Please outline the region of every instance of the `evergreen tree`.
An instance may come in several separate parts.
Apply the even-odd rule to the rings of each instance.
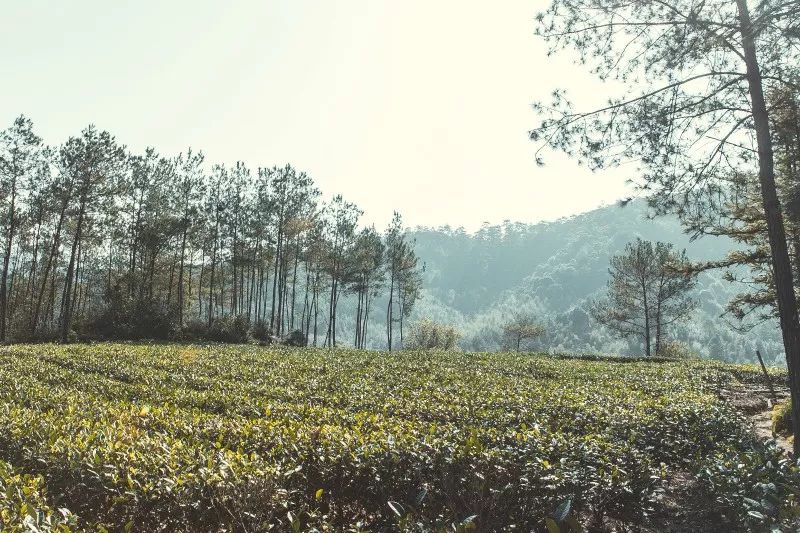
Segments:
[[[628,243],[624,253],[612,258],[607,297],[594,303],[591,314],[598,322],[608,327],[623,337],[640,337],[643,343],[645,355],[659,354],[667,327],[688,317],[697,304],[689,295],[695,283],[694,278],[684,273],[688,262],[684,252],[673,252],[671,244],[655,243],[639,239],[634,243]]]

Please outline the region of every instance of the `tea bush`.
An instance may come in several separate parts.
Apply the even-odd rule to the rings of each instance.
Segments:
[[[51,509],[46,501],[43,479],[39,476],[24,475],[16,472],[10,464],[4,461],[0,461],[0,530],[7,533],[36,531],[41,532],[68,532],[77,527],[77,518],[65,508],[55,511]]]
[[[605,516],[626,524],[641,523],[669,472],[680,470],[703,474],[720,514],[734,532],[746,516],[748,527],[777,527],[795,520],[800,479],[796,466],[765,452],[765,447],[748,436],[743,417],[716,394],[719,385],[738,378],[758,379],[758,369],[703,361],[617,362],[506,354],[402,352],[389,353],[248,346],[98,344],[89,346],[24,345],[0,348],[0,458],[26,474],[46,480],[48,501],[34,503],[55,518],[46,506],[70,509],[76,528],[143,531],[388,530],[542,530],[546,519],[567,498],[577,518]],[[752,508],[759,497],[770,505]],[[735,479],[753,480],[742,489]]]

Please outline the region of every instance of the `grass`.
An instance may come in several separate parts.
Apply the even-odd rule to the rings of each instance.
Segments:
[[[99,344],[70,346],[38,345],[0,348],[0,462],[0,478],[34,486],[29,495],[14,488],[0,504],[0,531],[36,517],[43,529],[97,529],[149,531],[380,530],[540,530],[569,501],[569,519],[586,524],[644,524],[655,511],[667,479],[675,472],[689,472],[704,484],[718,520],[744,530],[792,523],[799,511],[797,468],[774,449],[754,441],[741,414],[718,397],[718,388],[734,381],[759,381],[758,368],[704,361],[619,362],[511,354],[380,353],[376,352],[272,349],[249,346],[206,346]]]

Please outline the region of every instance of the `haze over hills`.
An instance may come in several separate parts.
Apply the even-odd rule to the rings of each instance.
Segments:
[[[425,317],[455,325],[463,332],[461,347],[467,350],[493,350],[501,347],[500,326],[514,311],[523,310],[538,316],[547,328],[547,334],[537,342],[540,349],[554,351],[609,352],[624,354],[642,354],[639,342],[621,340],[594,322],[587,312],[587,302],[605,293],[610,257],[621,252],[626,244],[636,238],[673,243],[677,249],[686,249],[689,259],[700,260],[722,257],[734,244],[726,238],[708,237],[691,241],[673,216],[648,219],[645,201],[638,200],[623,207],[613,205],[552,222],[529,224],[507,222],[500,225],[485,225],[473,234],[454,228],[418,228],[411,232],[420,261],[425,265],[423,298],[416,305],[411,320]],[[755,348],[760,348],[770,363],[783,364],[782,347],[777,323],[763,323],[743,335],[730,326],[730,317],[721,317],[728,301],[741,288],[722,279],[722,271],[701,274],[694,294],[700,303],[691,320],[668,331],[668,339],[684,341],[696,352],[704,356],[736,361],[753,360]]]

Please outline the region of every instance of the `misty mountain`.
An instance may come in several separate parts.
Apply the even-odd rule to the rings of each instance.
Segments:
[[[634,201],[623,207],[609,206],[568,218],[535,224],[505,222],[500,225],[485,225],[473,234],[459,228],[418,228],[410,233],[416,242],[416,251],[425,268],[423,298],[416,306],[412,319],[429,318],[457,326],[463,334],[461,347],[468,350],[495,350],[501,346],[500,327],[514,311],[526,311],[538,316],[548,332],[539,342],[538,348],[551,351],[590,352],[608,352],[624,354],[641,354],[643,349],[637,340],[624,341],[594,322],[587,312],[587,303],[605,293],[610,257],[621,252],[627,243],[638,238],[673,243],[677,249],[686,249],[689,259],[702,260],[722,257],[734,244],[726,238],[706,237],[692,242],[675,217],[648,218],[644,201]],[[700,304],[691,319],[667,332],[668,340],[681,340],[702,356],[737,361],[752,360],[756,348],[760,348],[768,360],[780,365],[784,361],[777,322],[762,324],[743,334],[731,327],[732,318],[723,316],[727,301],[741,288],[722,279],[722,271],[701,274],[694,295]]]

